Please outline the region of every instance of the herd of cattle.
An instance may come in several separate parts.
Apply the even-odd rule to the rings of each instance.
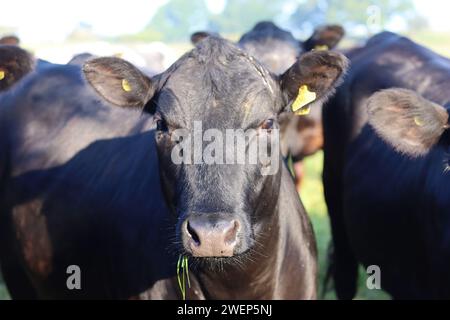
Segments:
[[[40,60],[21,48],[12,36],[0,41],[0,268],[9,291],[13,299],[71,299],[75,298],[138,299],[182,299],[177,276],[177,259],[187,255],[190,265],[186,299],[315,299],[317,295],[317,252],[313,230],[297,192],[302,172],[301,160],[320,149],[324,150],[324,188],[331,224],[333,247],[330,270],[338,298],[351,299],[356,295],[358,264],[380,266],[382,287],[396,299],[450,298],[450,199],[448,113],[450,106],[450,61],[400,35],[384,32],[369,39],[365,45],[340,52],[334,49],[345,33],[340,26],[319,27],[307,41],[300,41],[270,22],[261,22],[234,44],[213,33],[197,32],[190,38],[196,46],[163,72],[152,76],[123,59],[82,54],[63,65]],[[191,129],[195,120],[219,130],[250,128],[281,131],[280,159],[292,158],[296,180],[283,164],[275,175],[260,175],[261,164],[213,165],[175,165],[171,160],[171,151],[178,141],[171,136],[176,128]],[[81,269],[81,290],[67,288],[68,267],[74,265]],[[292,111],[306,88],[315,95],[301,105],[302,116]]]

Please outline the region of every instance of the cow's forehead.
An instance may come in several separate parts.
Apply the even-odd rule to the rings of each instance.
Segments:
[[[166,76],[160,89],[160,101],[165,113],[181,112],[187,117],[195,118],[228,114],[228,118],[247,119],[266,116],[276,108],[277,85],[271,74],[256,61],[234,45],[223,39],[213,38],[204,40],[200,45],[182,58],[166,72]],[[255,116],[253,112],[259,112]]]
[[[268,72],[258,64],[253,63],[252,58],[240,56],[237,56],[232,59],[216,59],[207,64],[201,63],[192,58],[188,59],[173,72],[165,83],[164,88],[170,88],[173,92],[189,94],[190,97],[208,95],[213,94],[217,100],[226,100],[230,98],[239,99],[249,92],[266,90],[269,92],[274,92],[273,81],[264,74]]]
[[[193,86],[201,84],[202,88],[205,91],[211,87],[224,90],[238,86],[244,83],[252,83],[256,85],[268,86],[271,91],[273,85],[271,77],[268,71],[258,62],[252,57],[232,43],[221,38],[213,37],[209,37],[204,40],[193,50],[178,60],[174,67],[168,70],[169,76],[169,83],[174,82],[178,85],[177,81],[192,80],[185,84]]]

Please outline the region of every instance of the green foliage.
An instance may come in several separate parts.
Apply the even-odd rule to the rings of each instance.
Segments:
[[[258,21],[267,20],[273,20],[285,27],[302,34],[306,37],[311,34],[313,27],[327,23],[336,23],[343,24],[347,29],[348,33],[352,34],[356,27],[365,27],[369,30],[368,23],[369,15],[368,8],[375,4],[380,11],[380,19],[376,19],[377,28],[382,29],[395,17],[402,17],[411,26],[419,28],[424,26],[424,21],[415,10],[413,0],[305,0],[301,1],[289,0],[275,0],[271,1],[253,0],[227,0],[223,11],[219,14],[214,14],[208,10],[205,0],[195,0],[191,1],[179,0],[170,0],[166,5],[161,6],[146,28],[135,37],[140,40],[151,40],[180,41],[187,40],[192,32],[203,30],[218,32],[225,35],[232,34],[241,34],[252,28]]]
[[[190,33],[200,29],[208,28],[209,13],[206,4],[203,0],[194,0],[190,1],[180,0],[172,0],[160,8],[141,35],[141,37],[150,33],[150,35],[159,35],[163,39],[155,39],[158,40],[174,41],[181,40],[188,40]],[[148,30],[153,30],[154,34],[153,34]]]
[[[329,2],[329,6],[326,11],[326,19],[333,21],[350,21],[354,24],[360,24],[365,25],[367,22],[367,10],[370,6],[374,5],[380,9],[381,15],[381,27],[384,28],[389,21],[395,16],[403,15],[404,17],[414,13],[414,5],[412,0],[380,0],[376,1],[370,0],[361,0],[357,1],[351,0],[344,0],[338,1],[334,0]]]
[[[272,20],[281,12],[283,4],[287,1],[281,0],[264,1],[258,0],[228,0],[226,5],[222,13],[218,15],[214,15],[210,16],[211,24],[219,31],[225,33],[242,33],[250,29],[258,22],[264,20]]]

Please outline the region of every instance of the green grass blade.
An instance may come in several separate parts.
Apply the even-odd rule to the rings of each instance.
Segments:
[[[184,263],[184,259],[183,255],[180,255],[178,259],[177,266],[177,279],[179,288],[182,294],[183,300],[185,300],[185,291],[184,274],[184,270],[181,270],[181,271],[183,274],[183,276],[180,275],[180,269],[181,269]]]
[[[185,266],[184,268],[186,275],[188,285],[189,289],[191,287],[189,275],[188,259],[188,257],[185,257]]]

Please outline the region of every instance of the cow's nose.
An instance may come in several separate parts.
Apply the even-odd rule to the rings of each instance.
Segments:
[[[235,219],[223,219],[213,220],[200,216],[198,217],[191,217],[184,222],[183,232],[185,233],[184,242],[185,247],[194,257],[229,257],[233,255],[234,250],[238,243],[238,233],[240,229],[240,223]]]

